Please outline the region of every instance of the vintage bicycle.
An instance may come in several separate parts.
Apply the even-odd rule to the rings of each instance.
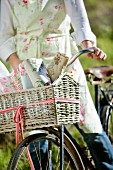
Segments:
[[[79,120],[80,105],[79,102],[79,84],[74,81],[69,75],[65,74],[60,77],[60,81],[56,82],[56,83],[49,86],[38,88],[23,90],[16,92],[4,94],[0,94],[0,106],[2,114],[1,115],[2,125],[0,131],[1,133],[6,132],[16,131],[16,139],[19,140],[19,131],[22,135],[22,141],[18,145],[13,154],[9,163],[8,170],[24,169],[28,170],[31,169],[35,169],[34,166],[33,161],[29,152],[32,145],[34,148],[34,153],[40,166],[41,170],[43,166],[42,163],[43,158],[41,158],[41,146],[40,141],[46,140],[48,143],[47,155],[45,163],[46,166],[45,169],[52,170],[50,169],[57,170],[57,169],[64,170],[91,170],[95,169],[94,164],[92,164],[88,157],[81,148],[80,146],[72,136],[68,130],[65,125],[73,124],[77,127],[77,123]],[[81,50],[69,61],[68,66],[74,62],[76,58],[85,53],[93,53],[94,51],[92,48],[88,49]],[[24,138],[24,134],[23,132],[28,130],[32,130],[36,129],[40,130],[40,134],[39,132]],[[14,127],[16,123],[16,128]],[[38,145],[38,150],[36,149]]]
[[[103,128],[107,134],[113,144],[113,66],[95,66],[97,67],[92,67],[85,70],[85,73],[88,81],[94,86],[95,96],[95,104],[97,111],[98,114],[100,118]]]

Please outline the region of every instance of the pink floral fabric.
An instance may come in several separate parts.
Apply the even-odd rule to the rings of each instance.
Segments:
[[[47,85],[51,84],[51,81],[48,75],[48,73],[44,64],[42,60],[41,59],[37,59],[33,58],[34,59],[28,59],[24,61],[20,64],[18,68],[12,71],[9,76],[6,76],[0,77],[0,92],[3,93],[10,92],[18,90],[20,90],[28,88],[38,87]]]

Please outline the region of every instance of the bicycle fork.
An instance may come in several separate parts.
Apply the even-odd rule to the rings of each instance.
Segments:
[[[60,170],[64,170],[64,125],[61,125],[61,129],[60,138]]]

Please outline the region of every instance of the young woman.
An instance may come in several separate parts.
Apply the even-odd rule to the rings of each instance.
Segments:
[[[83,0],[0,0],[1,4],[0,35],[0,57],[5,61],[9,62],[13,69],[16,69],[21,62],[29,58],[43,58],[44,63],[47,65],[54,57],[57,52],[63,53],[70,57],[75,54],[77,50],[77,46],[81,46],[83,48],[88,48],[93,47],[95,51],[95,54],[88,54],[88,57],[102,60],[106,60],[106,54],[100,49],[96,47],[96,37],[92,32],[89,23],[86,11],[84,5]],[[98,170],[113,170],[113,150],[110,142],[106,135],[103,131],[100,121],[94,106],[88,89],[83,70],[80,64],[79,60],[76,60],[71,70],[75,73],[74,79],[80,83],[81,97],[81,117],[80,121],[79,126],[84,132],[83,133],[84,138],[88,146],[95,161],[96,166]],[[70,36],[70,24],[72,25],[74,31]],[[85,64],[85,57],[84,62]]]

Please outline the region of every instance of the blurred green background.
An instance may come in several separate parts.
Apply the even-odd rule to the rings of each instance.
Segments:
[[[95,34],[97,37],[97,45],[107,53],[108,57],[106,60],[107,61],[99,61],[90,59],[85,56],[81,56],[80,59],[81,62],[84,69],[85,69],[92,66],[105,65],[113,65],[113,0],[84,0],[88,15],[90,23],[92,30]],[[6,170],[7,164],[10,158],[10,156],[15,146],[11,144],[16,143],[12,134],[10,134],[8,135],[0,136],[0,170]],[[91,91],[91,87],[88,83],[91,93],[92,97],[93,96],[92,89]],[[81,138],[80,139],[81,141]]]

